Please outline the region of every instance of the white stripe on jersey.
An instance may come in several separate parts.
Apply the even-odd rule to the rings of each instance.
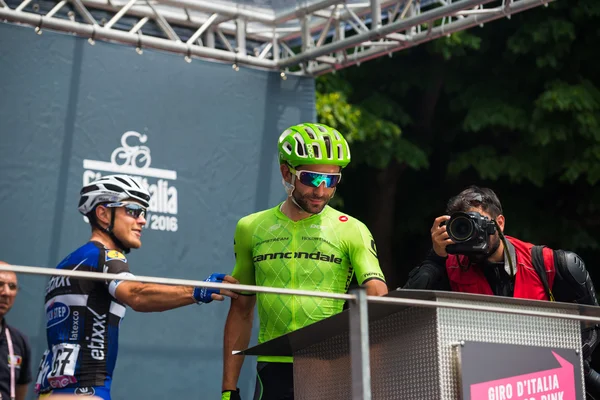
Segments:
[[[123,306],[115,302],[111,302],[109,312],[121,318],[124,318],[126,311],[126,307]]]
[[[45,310],[54,302],[59,302],[64,304],[68,306],[86,306],[89,296],[86,294],[68,294],[62,295],[53,296],[49,301],[45,303]]]
[[[110,282],[108,289],[110,294],[116,299],[117,299],[116,294],[116,289],[120,283],[124,282],[119,280],[118,280],[114,280]],[[122,272],[118,274],[118,275],[126,277],[134,277],[134,275],[129,272]]]

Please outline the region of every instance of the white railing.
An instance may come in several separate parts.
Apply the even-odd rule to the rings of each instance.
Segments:
[[[371,400],[371,394],[369,351],[368,303],[393,304],[409,306],[432,308],[446,308],[531,316],[564,319],[600,323],[600,317],[583,315],[547,312],[542,311],[470,304],[465,304],[433,300],[368,296],[364,287],[353,290],[348,294],[322,292],[248,285],[210,282],[205,281],[145,276],[127,276],[105,273],[64,270],[50,268],[15,265],[0,265],[0,271],[11,271],[17,273],[51,276],[63,276],[84,279],[103,281],[118,279],[118,280],[171,285],[178,285],[224,289],[247,292],[281,294],[349,300],[349,325],[351,366],[353,387],[352,388],[352,400]]]

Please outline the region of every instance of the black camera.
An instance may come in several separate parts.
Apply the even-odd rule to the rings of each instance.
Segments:
[[[448,236],[455,242],[446,246],[446,252],[450,254],[484,254],[488,251],[489,247],[488,237],[492,235],[496,232],[496,226],[495,222],[477,212],[455,212],[446,223]]]

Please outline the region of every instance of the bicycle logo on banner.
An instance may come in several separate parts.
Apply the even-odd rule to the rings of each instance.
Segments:
[[[126,131],[121,138],[121,147],[116,148],[111,155],[111,163],[120,166],[129,166],[140,169],[149,168],[151,161],[150,150],[147,146],[139,145],[129,145],[127,141],[129,137],[135,137],[140,144],[145,144],[148,138],[147,135],[141,134],[135,131]]]

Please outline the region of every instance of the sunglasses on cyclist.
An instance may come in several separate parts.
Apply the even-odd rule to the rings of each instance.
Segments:
[[[296,170],[293,168],[289,167],[290,171],[296,176],[301,183],[307,186],[312,187],[319,187],[323,182],[326,188],[331,188],[336,187],[341,180],[341,173],[326,173],[303,170]]]
[[[138,219],[140,216],[145,217],[147,213],[147,209],[144,207],[136,203],[130,203],[119,202],[115,203],[106,204],[105,207],[109,208],[113,208],[124,207],[126,214],[136,219]]]

